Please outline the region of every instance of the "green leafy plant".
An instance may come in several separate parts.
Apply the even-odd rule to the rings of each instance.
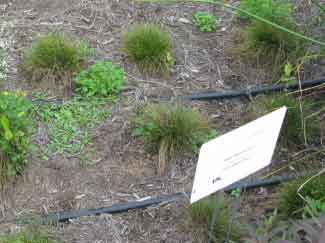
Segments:
[[[307,212],[303,210],[309,208],[313,205],[308,203],[304,198],[309,198],[313,200],[313,202],[325,199],[325,175],[320,175],[312,180],[305,184],[300,191],[298,195],[298,189],[306,182],[307,178],[300,179],[290,183],[284,184],[281,190],[280,195],[280,201],[279,208],[280,212],[284,214],[288,217],[302,218],[303,215],[308,216],[305,212]]]
[[[211,134],[211,127],[209,121],[197,111],[177,104],[149,104],[142,108],[134,118],[133,120],[133,124],[135,128],[134,134],[143,137],[146,144],[155,151],[159,151],[159,172],[162,173],[165,171],[166,163],[168,161],[178,153],[183,152],[196,151],[199,143],[204,142]]]
[[[8,176],[14,176],[20,173],[27,163],[27,156],[30,146],[29,146],[31,138],[32,128],[32,123],[29,114],[32,106],[30,102],[22,96],[21,92],[14,93],[8,92],[1,92],[0,95],[0,182],[5,180]]]
[[[51,33],[38,39],[29,50],[25,53],[22,67],[27,79],[31,81],[51,80],[58,81],[69,79],[76,73],[80,71],[87,57],[93,53],[93,49],[88,48],[85,42],[78,42],[61,33]]]
[[[316,122],[310,122],[305,126],[306,132],[304,132],[303,118],[306,112],[308,114],[313,106],[312,102],[305,100],[300,101],[291,96],[284,94],[279,95],[265,96],[258,97],[248,108],[250,114],[253,114],[254,117],[258,117],[282,107],[285,106],[288,108],[287,117],[283,131],[282,142],[288,145],[300,145],[305,143],[305,134],[307,141],[312,141],[316,136],[319,132],[319,127]]]
[[[122,88],[125,81],[125,73],[123,69],[117,67],[110,62],[106,61],[98,61],[87,70],[80,72],[76,79],[76,82],[78,86],[77,90],[82,94],[88,96],[104,96],[114,95],[118,93]]]
[[[199,11],[194,14],[194,21],[195,25],[199,27],[200,31],[205,32],[212,32],[216,30],[217,22],[217,21],[216,17],[206,12]]]
[[[139,24],[134,26],[128,31],[124,34],[123,39],[123,50],[131,60],[135,62],[140,70],[144,72],[152,73],[157,72],[164,73],[168,72],[174,63],[174,60],[172,52],[172,40],[170,34],[166,31],[162,29],[159,25],[153,24]]]
[[[217,216],[212,234],[212,238],[213,242],[222,242],[227,239],[230,243],[231,241],[238,242],[240,235],[240,229],[239,225],[234,222],[231,222],[231,205],[228,199],[223,196],[217,202],[215,196],[210,196],[192,204],[186,208],[185,214],[184,225],[187,229],[191,230],[195,239],[195,242],[206,242],[210,232],[213,215],[216,209],[217,211]],[[230,224],[232,225],[230,230]]]
[[[6,236],[0,237],[0,242],[3,243],[57,243],[59,242],[55,240],[46,233],[38,231],[32,230],[34,231],[26,230],[18,233]]]
[[[80,153],[85,147],[85,146],[91,142],[91,130],[110,115],[110,104],[113,100],[108,98],[106,99],[93,97],[89,98],[74,97],[73,99],[61,105],[51,104],[44,104],[35,107],[36,113],[40,116],[42,121],[48,125],[49,141],[47,148],[45,152],[46,155],[67,153],[72,154]]]

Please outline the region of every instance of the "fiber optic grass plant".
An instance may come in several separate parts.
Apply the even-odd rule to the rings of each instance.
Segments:
[[[125,82],[126,82],[125,78],[125,74],[124,70],[116,66],[112,62],[106,61],[98,61],[87,70],[81,71],[76,78],[76,83],[78,86],[77,90],[83,95],[90,97],[91,96],[100,96],[105,97],[118,94],[121,90]]]
[[[309,114],[314,106],[313,102],[306,100],[302,100],[300,101],[294,97],[284,94],[279,94],[281,95],[263,96],[257,97],[254,102],[249,105],[248,112],[256,118],[280,108],[285,105],[288,109],[286,121],[283,128],[282,138],[281,139],[284,144],[288,146],[291,145],[298,146],[303,144],[307,141],[308,142],[312,142],[317,135],[319,135],[319,123],[316,118],[314,121],[306,123],[304,127],[304,120],[303,118]]]
[[[179,104],[149,104],[140,109],[133,119],[134,130],[134,134],[143,138],[146,144],[150,149],[159,153],[159,163],[158,170],[161,175],[164,172],[167,166],[167,162],[171,160],[176,155],[183,152],[193,152],[198,151],[198,147],[203,143],[210,138],[212,130],[210,123],[201,113],[196,110],[185,107]]]
[[[45,156],[60,154],[73,154],[80,153],[91,141],[92,135],[92,129],[110,116],[110,107],[115,98],[101,98],[91,97],[87,98],[79,97],[74,97],[73,99],[61,105],[51,104],[45,104],[35,107],[36,112],[40,117],[42,121],[46,123],[48,127],[49,139],[45,153]]]
[[[79,42],[62,33],[49,33],[49,34],[40,38],[34,43],[30,49],[26,51],[23,61],[22,66],[23,71],[28,81],[39,81],[46,80],[51,81],[53,80],[63,82],[68,80],[65,79],[71,79],[73,75],[81,70],[85,61],[94,51],[93,49],[89,48],[85,42]]]
[[[29,115],[32,109],[32,104],[25,98],[21,92],[11,93],[13,92],[0,92],[0,187],[8,177],[14,176],[22,172],[23,169],[27,163],[27,156],[30,146],[33,124]]]
[[[169,72],[174,63],[173,53],[172,46],[172,40],[170,34],[160,26],[156,24],[147,24],[138,24],[133,26],[124,34],[123,39],[123,50],[130,59],[136,63],[140,71],[148,73],[163,73],[165,74]]]
[[[185,212],[184,227],[192,231],[196,242],[205,242],[208,240],[209,232],[211,225],[213,215],[216,207],[218,211],[217,214],[218,216],[216,220],[212,234],[212,238],[214,243],[222,242],[228,238],[234,242],[238,242],[240,235],[240,230],[238,226],[237,222],[231,222],[231,205],[228,198],[222,195],[221,199],[216,202],[216,198],[214,196],[210,196],[199,201],[191,205],[189,205]]]

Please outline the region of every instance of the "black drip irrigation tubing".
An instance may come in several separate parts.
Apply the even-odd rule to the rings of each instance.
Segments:
[[[268,86],[255,87],[248,89],[234,90],[215,92],[209,92],[195,93],[190,95],[184,96],[173,97],[163,98],[163,100],[171,100],[171,99],[192,101],[199,100],[197,101],[204,100],[216,100],[238,98],[243,97],[250,98],[260,94],[266,94],[284,91],[294,91],[302,89],[305,89],[325,84],[325,77],[320,79],[303,81],[299,83],[290,85],[284,84],[279,84]],[[33,98],[29,97],[27,98],[35,104],[43,104],[50,103],[60,105],[64,103],[64,101],[60,99],[54,99],[50,100]]]
[[[294,91],[302,89],[305,89],[325,84],[325,76],[324,78],[315,80],[303,81],[299,83],[290,85],[284,84],[280,84],[268,86],[257,87],[249,89],[235,90],[226,91],[218,92],[210,92],[198,93],[186,96],[181,96],[180,99],[183,100],[213,100],[228,99],[242,97],[250,98],[257,95],[262,94],[266,94],[284,91]]]
[[[105,207],[93,209],[82,209],[78,211],[67,211],[52,213],[45,216],[40,219],[41,224],[52,224],[65,222],[82,217],[89,216],[97,216],[103,214],[113,214],[127,212],[130,210],[147,208],[147,207],[175,202],[189,198],[190,193],[178,193],[164,196],[160,196],[148,199],[115,204],[109,207]],[[307,176],[312,174],[310,173],[305,173],[303,174],[292,175],[284,176],[275,176],[268,179],[263,180],[249,181],[245,180],[237,182],[227,187],[222,191],[228,193],[236,189],[249,190],[261,187],[265,187],[277,185],[281,183],[290,181],[298,178]],[[24,219],[17,219],[10,222],[19,222],[25,224],[32,223],[36,220],[31,218],[31,219],[26,218]],[[0,222],[0,224],[9,222],[7,221]]]

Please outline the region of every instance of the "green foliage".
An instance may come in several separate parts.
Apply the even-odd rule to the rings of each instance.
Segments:
[[[125,73],[123,69],[117,67],[110,62],[104,61],[98,61],[87,70],[82,71],[76,78],[76,82],[78,85],[78,91],[82,94],[88,96],[108,96],[117,94],[121,90],[123,85],[125,82]]]
[[[133,122],[135,127],[134,134],[143,137],[147,145],[156,151],[160,149],[162,145],[167,146],[168,155],[174,155],[178,152],[185,151],[194,151],[201,142],[206,140],[211,134],[211,128],[207,119],[202,116],[198,111],[184,107],[178,104],[149,104],[141,109],[134,119]]]
[[[194,21],[195,25],[199,27],[200,31],[205,32],[212,32],[216,30],[217,22],[217,21],[216,17],[206,12],[199,11],[194,14]]]
[[[110,110],[108,107],[108,103],[113,99],[86,98],[75,97],[71,100],[61,105],[51,104],[45,104],[35,107],[36,113],[40,116],[42,121],[46,123],[48,127],[49,137],[49,143],[45,154],[57,154],[68,153],[73,154],[81,152],[87,144],[89,144],[91,140],[91,132],[94,127],[107,118],[110,114]]]
[[[158,25],[154,24],[140,24],[132,27],[129,31],[124,34],[123,39],[123,50],[131,60],[135,62],[140,70],[146,72],[150,73],[159,72],[168,72],[174,63],[174,60],[172,52],[172,40],[170,34],[164,30]]]
[[[4,180],[5,178],[19,174],[27,163],[26,157],[28,153],[32,130],[32,123],[29,115],[32,105],[20,92],[15,93],[5,92],[1,92],[0,95],[0,182]]]
[[[191,230],[194,234],[195,242],[206,242],[210,229],[213,216],[215,210],[217,210],[217,216],[216,221],[214,226],[214,230],[212,234],[213,242],[222,242],[227,239],[228,230],[230,230],[230,235],[229,240],[232,240],[236,242],[239,240],[240,232],[238,225],[231,221],[231,209],[229,201],[223,195],[218,201],[217,205],[215,196],[211,196],[198,201],[188,207],[185,213],[185,227]],[[231,223],[231,231],[229,227]]]
[[[71,77],[74,73],[79,72],[86,58],[93,53],[93,49],[88,48],[85,42],[79,42],[75,41],[63,34],[59,33],[51,33],[38,39],[33,45],[25,54],[22,67],[28,80],[32,81],[51,80],[59,81]]]
[[[306,52],[306,41],[299,38],[288,32],[275,27],[268,23],[241,14],[241,17],[250,19],[250,24],[241,32],[241,36],[239,39],[240,44],[236,52],[247,59],[256,59],[257,64],[267,67],[271,67],[272,74],[277,78],[283,66],[288,62],[295,64],[298,58]],[[246,0],[241,2],[241,8],[254,14],[259,16],[264,19],[278,25],[297,33],[298,28],[292,16],[292,7],[290,3],[271,0]]]
[[[283,22],[293,22],[291,14],[293,9],[292,4],[286,1],[263,0],[244,0],[240,2],[240,9],[244,10],[250,13],[261,17],[271,21],[279,24],[283,24]],[[253,20],[250,16],[244,14],[244,13],[240,12],[239,14],[242,19],[246,19]]]
[[[248,111],[256,117],[258,117],[282,107],[285,106],[288,108],[287,117],[283,131],[282,143],[283,141],[288,145],[292,144],[297,145],[305,144],[303,143],[305,142],[304,137],[303,114],[308,113],[312,107],[312,103],[305,100],[299,101],[292,96],[284,95],[280,95],[264,96],[259,97],[251,104]],[[310,122],[306,124],[306,135],[307,141],[311,141],[315,135],[319,134],[319,127],[316,122]],[[300,112],[303,111],[303,113]]]
[[[301,197],[299,196],[297,192],[300,187],[308,178],[300,179],[290,183],[285,184],[282,188],[280,194],[280,198],[281,200],[279,206],[280,212],[284,214],[288,217],[294,217],[301,218],[303,215],[308,216],[303,209],[307,206],[313,206],[307,203],[303,198],[309,198],[313,200],[322,201],[325,197],[325,175],[322,174],[306,183],[300,191]]]
[[[306,204],[303,209],[302,217],[304,218],[319,217],[325,213],[325,204],[324,200],[325,198],[319,199],[314,199],[307,196],[305,199],[306,200]]]
[[[26,230],[16,234],[3,237],[0,236],[0,242],[3,243],[58,243],[58,242],[54,240],[45,233],[36,231],[32,231],[32,232]]]

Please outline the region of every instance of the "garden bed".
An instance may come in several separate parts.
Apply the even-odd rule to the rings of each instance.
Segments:
[[[75,153],[61,153],[45,152],[51,142],[48,125],[35,116],[36,128],[32,138],[35,148],[28,158],[29,163],[22,174],[9,181],[1,193],[0,204],[0,221],[24,215],[32,216],[61,211],[70,211],[86,208],[96,208],[147,197],[191,191],[198,156],[191,153],[175,158],[164,175],[157,174],[158,155],[147,151],[142,140],[134,136],[130,119],[142,104],[163,100],[167,97],[179,96],[204,91],[220,91],[252,87],[264,84],[272,84],[272,74],[268,69],[260,68],[243,61],[232,53],[234,43],[234,34],[244,24],[237,21],[235,15],[216,5],[187,3],[183,4],[142,4],[129,0],[94,1],[72,0],[8,0],[0,5],[1,40],[6,40],[8,70],[6,80],[1,85],[3,90],[22,90],[29,95],[47,93],[46,97],[62,99],[62,95],[52,83],[32,83],[25,79],[21,71],[21,65],[24,53],[38,37],[54,31],[66,33],[77,39],[85,40],[97,51],[88,61],[87,66],[98,60],[108,60],[125,69],[127,84],[114,102],[108,102],[96,109],[107,109],[108,114],[103,116],[90,127],[89,142]],[[52,235],[65,242],[199,242],[181,224],[188,202],[185,198],[179,202],[116,215],[103,215],[96,217],[83,218],[51,228]],[[121,52],[122,34],[131,24],[145,22],[164,24],[172,37],[175,63],[168,77],[144,74]],[[251,101],[244,99],[232,99],[234,100],[185,102],[187,106],[197,108],[210,119],[213,127],[221,135],[251,120],[246,111]],[[242,194],[242,206],[240,211],[248,221],[266,214],[275,207],[277,199],[276,189],[262,188]],[[193,14],[198,11],[207,11],[220,18],[216,31],[211,33],[202,33],[192,22]],[[309,151],[291,150],[279,147],[274,158],[275,162],[273,166],[263,172],[264,175],[295,160],[303,159]],[[304,65],[303,79],[313,79],[324,77],[324,58]],[[290,166],[291,170],[303,167],[318,168],[322,166],[323,158],[317,157],[307,163]],[[307,18],[314,14],[314,6],[300,3],[297,7],[297,14],[303,14]],[[0,234],[17,231],[16,223],[0,224]],[[324,36],[324,29],[315,29],[315,36]],[[279,174],[292,173],[288,167]],[[321,90],[314,93],[321,94]]]

